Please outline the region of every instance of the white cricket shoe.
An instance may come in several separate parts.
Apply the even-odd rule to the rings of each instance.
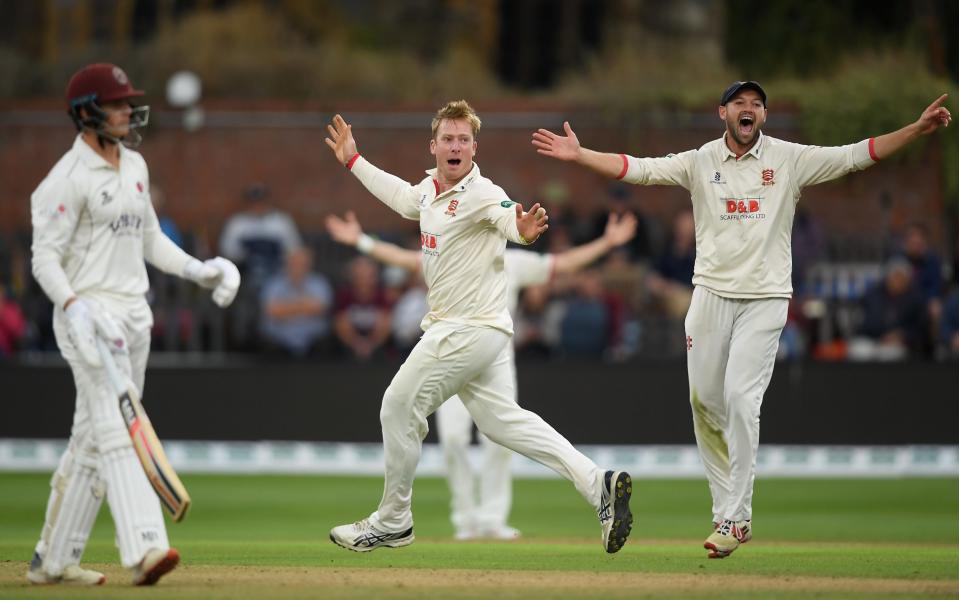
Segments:
[[[704,548],[708,550],[708,558],[719,559],[727,557],[742,544],[746,543],[752,539],[752,531],[751,520],[735,521],[725,519],[717,525],[714,531],[704,542]]]
[[[607,553],[614,553],[620,550],[626,542],[631,530],[633,522],[633,517],[629,507],[629,502],[632,491],[632,481],[630,475],[624,471],[606,471],[604,478],[600,507],[597,512],[602,528],[602,542]]]
[[[164,575],[170,572],[178,565],[180,558],[178,551],[173,548],[166,550],[154,548],[147,551],[139,565],[133,568],[133,584],[139,586],[153,585]]]
[[[467,541],[476,540],[481,538],[480,532],[474,528],[464,528],[460,529],[457,529],[454,534],[454,539],[457,541]]]
[[[361,552],[370,551],[382,546],[394,548],[410,545],[415,539],[412,527],[402,532],[387,532],[381,531],[372,525],[367,518],[351,524],[347,524],[335,527],[330,531],[330,540],[341,547],[354,551]]]
[[[522,534],[521,534],[520,530],[507,525],[500,525],[483,528],[479,531],[479,538],[498,540],[514,540],[520,538]]]
[[[27,574],[27,579],[33,584],[41,585],[58,584],[91,586],[104,584],[106,580],[105,575],[99,572],[82,568],[78,565],[69,565],[65,567],[62,574],[58,576],[49,575],[43,568],[41,555],[35,553]]]

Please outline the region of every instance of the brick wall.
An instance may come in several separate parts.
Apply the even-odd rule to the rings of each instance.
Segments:
[[[167,210],[184,229],[191,229],[214,244],[226,217],[243,206],[241,191],[248,182],[263,181],[271,186],[274,203],[293,214],[303,231],[321,230],[324,215],[354,208],[368,229],[416,228],[376,202],[335,162],[323,142],[325,115],[310,111],[237,115],[221,108],[208,113],[210,125],[192,133],[178,127],[175,113],[156,113],[141,150],[150,165],[153,181],[166,190]],[[608,182],[580,168],[538,156],[530,144],[530,134],[538,125],[559,129],[561,118],[570,118],[583,144],[596,149],[650,156],[694,148],[721,134],[721,123],[707,114],[676,118],[643,116],[642,120],[609,123],[591,112],[550,110],[539,113],[498,112],[482,114],[488,120],[480,136],[477,160],[484,172],[521,203],[539,198],[543,183],[556,178],[567,184],[575,213],[596,210],[606,201]],[[937,146],[933,143],[916,162],[884,164],[832,183],[806,189],[802,203],[819,217],[829,232],[839,236],[873,236],[915,220],[928,223],[938,244],[941,235],[942,191]],[[64,114],[52,110],[26,113],[7,112],[0,122],[0,234],[29,228],[29,194],[72,142],[73,130]],[[429,112],[411,113],[408,119],[383,124],[383,117],[394,113],[364,111],[353,126],[360,149],[374,163],[409,181],[418,181],[433,163],[428,151]],[[633,200],[646,213],[665,220],[689,201],[682,188],[630,187]],[[805,142],[794,127],[777,127],[774,117],[767,128],[769,135]],[[880,197],[886,193],[892,200],[888,213],[880,209]]]

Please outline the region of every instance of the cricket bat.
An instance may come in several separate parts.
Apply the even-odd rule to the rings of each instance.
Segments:
[[[97,339],[98,349],[109,380],[117,394],[120,412],[133,442],[133,446],[148,479],[163,505],[170,513],[173,521],[178,522],[183,519],[191,503],[189,494],[169,462],[158,437],[147,415],[142,406],[136,386],[120,372],[104,340]]]

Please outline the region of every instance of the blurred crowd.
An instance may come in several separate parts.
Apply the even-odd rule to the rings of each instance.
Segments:
[[[244,276],[239,297],[227,312],[215,310],[208,298],[188,283],[150,269],[154,352],[248,352],[293,359],[401,360],[421,335],[419,324],[427,310],[426,289],[418,274],[379,264],[350,247],[338,244],[324,231],[300,231],[292,217],[273,205],[267,184],[253,184],[244,191],[246,209],[226,219],[216,245],[179,228],[164,210],[162,189],[151,190],[163,230],[176,243],[197,256],[224,255],[238,264]],[[516,351],[519,357],[601,357],[606,360],[682,357],[685,352],[683,320],[691,298],[695,250],[695,227],[691,211],[681,206],[668,223],[645,215],[631,188],[615,184],[608,189],[606,207],[588,215],[571,212],[561,183],[545,187],[542,200],[550,211],[550,231],[531,248],[535,251],[557,253],[601,237],[610,214],[631,212],[638,217],[637,236],[587,270],[524,289],[514,318]],[[813,216],[799,208],[793,228],[793,298],[779,350],[781,360],[946,360],[959,358],[959,267],[944,260],[924,225],[911,223],[865,252],[844,251]],[[30,231],[0,237],[0,359],[28,352],[57,352],[52,330],[51,306],[30,273]],[[418,233],[381,231],[378,237],[415,250],[421,246]]]

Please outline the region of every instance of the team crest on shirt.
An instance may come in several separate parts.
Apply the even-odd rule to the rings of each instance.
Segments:
[[[762,169],[762,175],[761,173],[762,181],[763,186],[775,185],[774,176],[774,169]]]
[[[456,199],[452,199],[449,204],[444,214],[455,217],[456,215],[456,210],[458,206],[459,201]]]

